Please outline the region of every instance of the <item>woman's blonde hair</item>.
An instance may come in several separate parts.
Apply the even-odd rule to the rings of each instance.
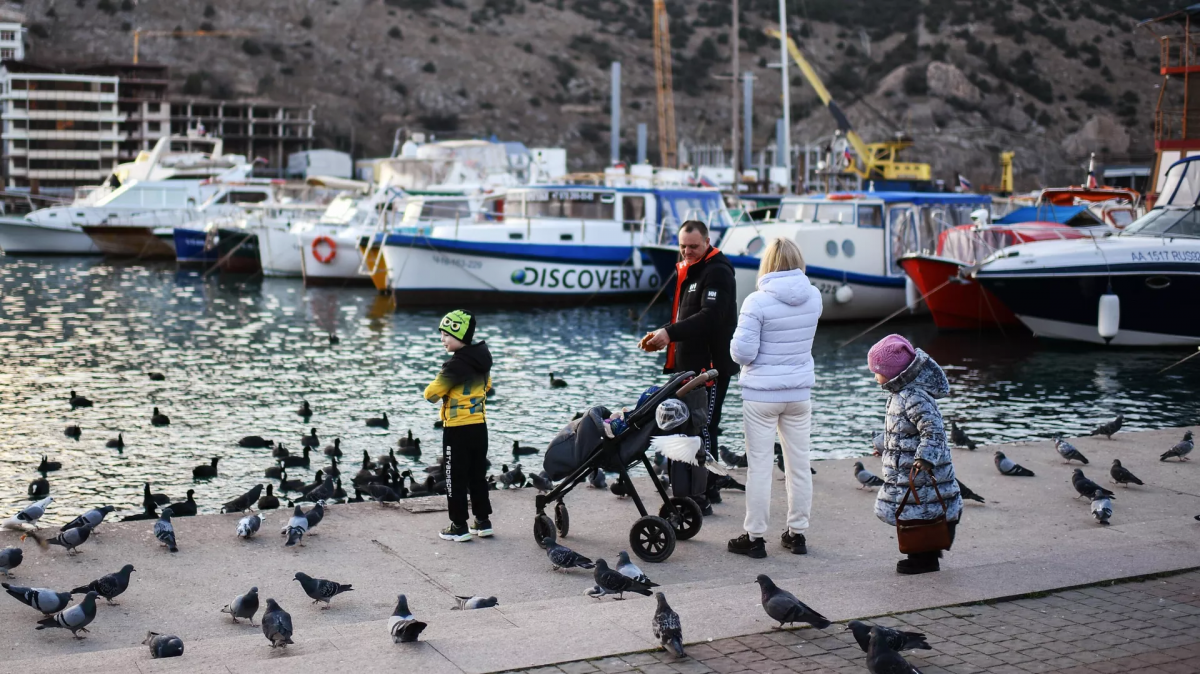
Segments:
[[[800,249],[796,243],[789,239],[781,238],[775,238],[768,245],[762,256],[758,273],[758,279],[769,273],[799,269],[803,271],[806,266]]]

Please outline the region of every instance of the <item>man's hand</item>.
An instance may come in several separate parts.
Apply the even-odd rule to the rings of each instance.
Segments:
[[[665,329],[659,329],[651,333],[648,333],[641,341],[640,345],[642,349],[649,352],[653,352],[661,350],[667,347],[670,343],[670,339]]]

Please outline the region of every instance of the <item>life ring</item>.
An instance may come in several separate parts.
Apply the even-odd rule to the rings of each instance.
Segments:
[[[327,264],[335,258],[337,251],[337,247],[336,243],[332,238],[323,235],[314,238],[311,248],[314,259],[323,264]],[[327,256],[323,256],[320,251],[320,244],[327,244],[329,248],[329,252]]]

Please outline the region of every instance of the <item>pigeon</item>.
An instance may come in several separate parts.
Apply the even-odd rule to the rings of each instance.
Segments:
[[[888,637],[880,626],[872,626],[867,651],[867,667],[870,674],[921,674],[918,670],[907,662],[900,653],[890,647]]]
[[[292,547],[298,545],[303,545],[302,540],[309,527],[308,520],[300,506],[296,505],[292,516],[284,528],[281,533],[287,536],[287,541],[284,547]]]
[[[159,540],[161,544],[167,547],[169,551],[173,553],[178,552],[178,548],[176,543],[175,532],[171,523],[171,510],[167,508],[162,511],[159,519],[155,524],[153,530],[155,537]]]
[[[10,578],[14,576],[10,571],[20,565],[23,561],[23,550],[18,547],[8,547],[0,551],[0,573]]]
[[[274,448],[275,442],[259,436],[245,436],[238,441],[238,446],[245,448]]]
[[[391,488],[383,484],[374,483],[366,485],[366,492],[375,500],[380,503],[381,506],[388,502],[397,502],[401,499],[401,495]]]
[[[81,427],[76,424],[72,424],[74,425],[69,425],[65,428],[64,433],[67,437],[77,440],[81,437],[82,431]]]
[[[86,398],[87,397],[77,395],[75,391],[71,389],[69,403],[73,411],[74,410],[80,408],[89,408],[93,407],[93,402]]]
[[[592,569],[596,566],[590,559],[564,546],[555,543],[552,537],[543,537],[543,543],[546,549],[546,554],[552,565],[553,570],[569,569],[574,568]]]
[[[65,532],[69,529],[81,527],[85,525],[90,526],[94,532],[99,525],[103,522],[107,515],[114,511],[116,507],[107,505],[100,508],[92,509],[79,516],[62,526],[60,530]]]
[[[388,429],[390,426],[390,422],[385,411],[380,418],[368,418],[365,423],[367,427]]]
[[[1109,520],[1112,514],[1112,504],[1110,498],[1104,494],[1101,490],[1096,490],[1091,496],[1092,499],[1090,509],[1092,514],[1099,523],[1106,526],[1110,524]]]
[[[159,427],[170,426],[170,419],[166,414],[161,414],[158,407],[153,407],[151,422],[153,426]]]
[[[1007,458],[1001,451],[996,451],[994,455],[994,462],[998,470],[1003,474],[1011,476],[1033,477],[1034,473],[1020,465],[1015,463]]]
[[[318,503],[311,509],[304,514],[308,524],[307,529],[310,531],[318,525],[323,519],[325,510],[322,504]]]
[[[956,422],[951,421],[951,439],[955,447],[965,447],[973,452],[977,447],[976,443],[966,434],[964,430],[957,426]]]
[[[857,480],[860,484],[859,490],[865,487],[877,487],[884,484],[883,480],[866,469],[861,461],[854,463],[854,473]]]
[[[96,615],[96,591],[89,591],[81,602],[52,616],[44,618],[38,622],[37,631],[48,627],[69,629],[76,639],[81,639],[77,632],[90,633],[85,627],[92,622]]]
[[[606,482],[606,475],[601,468],[597,467],[592,473],[588,475],[587,479],[589,487],[599,489],[606,489],[608,486]]]
[[[521,465],[517,464],[510,472],[507,468],[507,465],[502,466],[502,474],[499,479],[501,484],[505,485],[506,488],[523,488],[527,480],[525,475],[523,474]]]
[[[547,471],[543,471],[540,473],[532,473],[528,476],[531,483],[537,490],[540,493],[545,493],[550,491],[554,488],[554,484],[548,477]]]
[[[192,468],[193,479],[204,479],[216,477],[218,473],[218,467],[219,457],[212,457],[208,465],[200,465]]]
[[[314,502],[318,502],[332,499],[335,491],[334,478],[328,475],[325,475],[320,485],[306,492],[299,500],[306,500]]]
[[[653,634],[659,641],[663,650],[669,649],[673,651],[676,658],[682,658],[686,656],[683,646],[680,616],[669,606],[663,592],[657,592],[655,596],[657,601],[657,607],[652,620]]]
[[[179,657],[183,655],[184,647],[182,640],[178,636],[172,635],[165,635],[150,631],[142,643],[149,646],[149,648],[153,659],[172,657]]]
[[[282,647],[294,643],[291,638],[293,630],[291,616],[279,606],[273,598],[267,598],[266,609],[261,620],[261,625],[264,635],[271,643],[271,648]]]
[[[719,456],[722,462],[727,466],[733,468],[743,468],[748,467],[748,461],[746,455],[737,453],[730,450],[722,444],[718,449]]]
[[[618,553],[618,561],[616,566],[616,570],[623,575],[636,581],[648,587],[658,587],[659,584],[652,582],[648,578],[637,565],[631,562],[628,554],[625,550]]]
[[[257,514],[254,514],[241,518],[238,523],[236,530],[238,537],[244,539],[248,539],[254,536],[258,531],[262,522],[261,516]]]
[[[60,611],[67,607],[71,600],[71,593],[62,593],[44,588],[32,588],[0,583],[7,593],[19,601],[39,611],[45,615],[51,615]]]
[[[596,586],[602,590],[604,594],[618,594],[618,600],[623,599],[624,592],[632,592],[650,597],[653,593],[649,586],[626,576],[608,567],[607,562],[601,558],[596,560],[593,575]]]
[[[539,453],[538,449],[532,447],[519,445],[519,441],[514,440],[512,446],[512,453],[514,457],[529,455],[535,455]]]
[[[61,532],[56,536],[46,540],[47,544],[57,545],[67,549],[69,555],[73,555],[77,553],[77,547],[81,545],[88,540],[93,530],[90,525],[83,525],[83,526],[71,528]]]
[[[252,488],[240,496],[226,503],[222,507],[222,512],[226,513],[243,512],[251,508],[258,501],[263,489],[263,484],[257,484]]]
[[[761,589],[761,603],[768,616],[779,623],[779,629],[788,623],[805,622],[819,629],[824,629],[830,625],[830,621],[800,601],[792,594],[777,587],[767,575],[759,574],[756,580]]]
[[[863,651],[868,653],[872,629],[878,629],[888,645],[892,650],[899,651],[920,649],[925,650],[932,650],[931,646],[927,643],[925,635],[921,633],[900,631],[895,629],[866,623],[854,619],[847,624],[847,629],[851,630],[855,640]]]
[[[257,506],[259,510],[277,509],[280,504],[278,497],[273,494],[273,485],[269,484],[266,487],[266,494],[257,499]]]
[[[498,600],[495,596],[490,597],[472,596],[455,596],[457,604],[450,610],[470,610],[488,608],[498,606]]]
[[[1110,469],[1110,475],[1115,483],[1119,484],[1123,484],[1127,486],[1131,483],[1139,485],[1144,485],[1143,481],[1138,478],[1131,472],[1127,469],[1123,467],[1119,459],[1114,459],[1112,466]]]
[[[427,627],[426,623],[416,620],[409,609],[405,595],[401,593],[398,597],[397,605],[389,621],[388,628],[394,643],[409,643],[416,642],[421,632]]]
[[[1103,435],[1111,440],[1112,436],[1118,432],[1123,425],[1124,421],[1124,415],[1119,413],[1114,420],[1101,425],[1094,430],[1090,435],[1093,436]]]
[[[958,485],[960,494],[962,498],[979,502],[980,503],[985,503],[985,499],[981,496],[971,490],[959,480],[955,479]]]
[[[1054,438],[1054,445],[1059,454],[1066,460],[1065,463],[1069,463],[1073,460],[1079,461],[1086,465],[1089,463],[1088,459],[1076,448],[1071,444],[1063,439],[1062,435],[1059,435]]]
[[[239,618],[247,619],[253,627],[253,616],[258,610],[259,606],[258,587],[251,587],[249,591],[245,594],[237,596],[230,604],[221,609],[221,612],[231,615],[232,621],[237,624]]]
[[[1091,497],[1098,491],[1111,498],[1116,495],[1112,492],[1103,488],[1088,478],[1084,475],[1082,469],[1075,468],[1073,472],[1072,479],[1072,483],[1078,494],[1076,498],[1080,496],[1086,496]]]
[[[1190,453],[1194,448],[1193,435],[1192,431],[1188,429],[1185,433],[1182,440],[1160,456],[1160,461],[1165,461],[1169,458],[1175,457],[1179,458],[1181,462],[1187,460],[1186,455]]]
[[[118,605],[113,599],[125,592],[128,587],[131,573],[136,570],[132,564],[126,564],[117,572],[106,575],[84,586],[70,590],[71,594],[82,594],[93,590],[100,596],[105,598],[109,605]]]
[[[315,579],[301,572],[295,572],[294,580],[299,581],[306,594],[313,599],[313,603],[325,602],[326,606],[322,607],[324,609],[329,607],[330,601],[336,595],[353,590],[352,585],[323,579]]]
[[[48,497],[27,506],[11,518],[3,523],[7,526],[13,526],[30,525],[38,529],[36,522],[45,514],[46,508],[54,501],[53,497]]]
[[[611,493],[619,498],[625,498],[631,494],[631,484],[622,476],[618,475],[616,480],[609,486],[609,491]]]

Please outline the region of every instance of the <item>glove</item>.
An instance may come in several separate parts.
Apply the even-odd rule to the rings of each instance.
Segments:
[[[933,472],[934,465],[922,459],[916,459],[913,465],[916,470],[930,474]]]

